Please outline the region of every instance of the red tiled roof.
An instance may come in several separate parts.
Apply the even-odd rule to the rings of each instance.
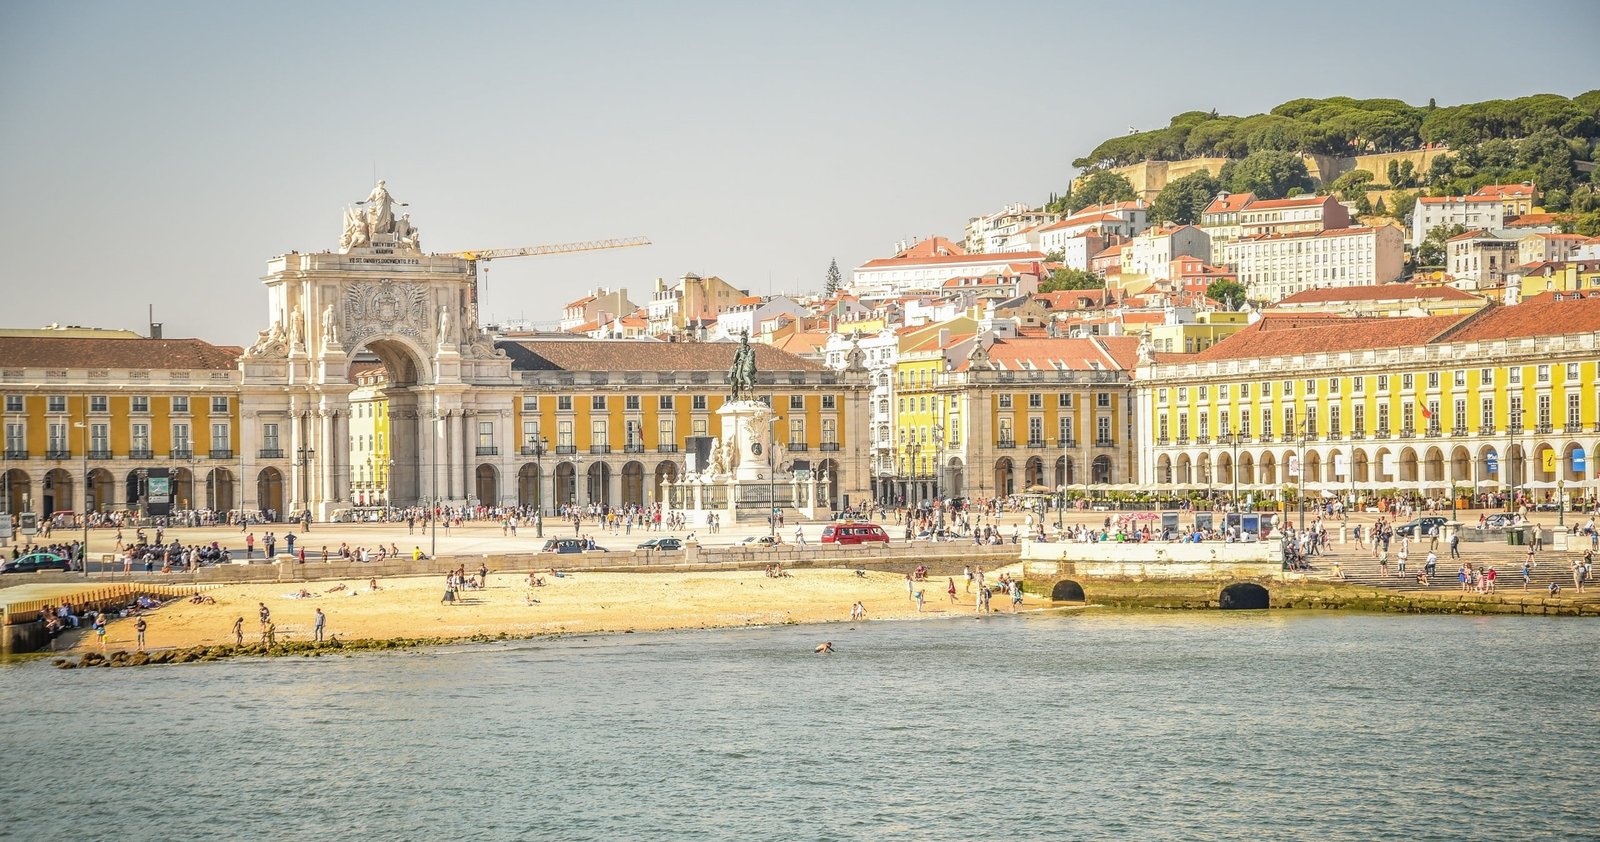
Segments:
[[[0,337],[0,365],[17,368],[166,369],[183,370],[228,370],[236,368],[243,350],[235,346],[217,346],[198,339],[84,338],[27,336],[23,337]]]
[[[990,361],[998,368],[1013,371],[1032,370],[1131,370],[1137,362],[1138,339],[1134,337],[1053,338],[1018,337],[996,340],[986,348]],[[956,370],[967,370],[970,361],[962,360]]]
[[[908,257],[880,258],[871,260],[859,267],[861,269],[906,266],[958,264],[964,263],[981,264],[990,264],[1021,260],[1042,260],[1047,256],[1040,252],[1028,251],[1026,252],[1008,252],[997,254],[957,254],[928,257]]]
[[[1307,316],[1265,317],[1210,347],[1187,358],[1200,361],[1279,357],[1284,356],[1410,346],[1428,343],[1473,316],[1453,315],[1401,318],[1349,318],[1312,314]]]
[[[903,250],[896,255],[897,258],[919,258],[962,255],[967,253],[966,249],[961,245],[943,237],[935,236],[917,243]]]
[[[1530,213],[1505,220],[1503,224],[1504,228],[1523,227],[1536,227],[1552,226],[1557,223],[1557,215],[1550,213]]]
[[[626,340],[503,340],[495,343],[497,348],[506,351],[516,371],[704,371],[720,373],[728,371],[738,344],[733,342],[662,342]],[[768,345],[753,342],[758,371],[819,371],[821,366]]]
[[[1497,198],[1485,196],[1444,196],[1442,197],[1419,197],[1417,201],[1421,204],[1440,204],[1453,203],[1458,204],[1462,203],[1471,204],[1498,204],[1501,200]]]
[[[1564,294],[1562,300],[1555,300],[1556,293],[1547,292],[1526,298],[1512,306],[1492,305],[1479,312],[1472,320],[1447,336],[1448,341],[1457,342],[1520,338],[1600,331],[1600,297],[1575,297],[1570,293]]]
[[[1379,285],[1308,289],[1278,301],[1278,305],[1313,304],[1356,301],[1404,300],[1408,299],[1470,301],[1481,300],[1476,296],[1449,286],[1430,286],[1402,283],[1388,283]]]
[[[1252,210],[1283,208],[1302,206],[1322,205],[1333,198],[1329,196],[1318,196],[1313,194],[1273,200],[1262,200],[1251,203],[1247,209]]]
[[[1247,236],[1240,238],[1239,242],[1251,242],[1315,238],[1320,237],[1334,237],[1360,235],[1377,231],[1378,227],[1366,226],[1368,227],[1352,227],[1306,232],[1271,233]]]
[[[1531,198],[1535,189],[1529,185],[1517,183],[1518,184],[1490,185],[1485,185],[1474,191],[1474,195],[1501,198]]]
[[[1255,201],[1255,195],[1251,192],[1231,194],[1214,199],[1207,207],[1204,212],[1209,214],[1238,212]]]

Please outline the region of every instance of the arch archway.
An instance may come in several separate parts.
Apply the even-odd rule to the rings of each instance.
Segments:
[[[1496,448],[1489,444],[1479,448],[1476,458],[1476,469],[1479,482],[1490,481],[1495,484],[1504,484],[1506,474],[1504,465]]]
[[[574,505],[577,499],[577,476],[576,465],[572,462],[561,462],[556,467],[554,473],[555,506],[567,506]]]
[[[1368,454],[1363,450],[1357,449],[1352,452],[1353,475],[1356,482],[1370,485],[1373,481]]]
[[[31,484],[31,478],[25,471],[18,469],[6,469],[4,473],[0,486],[3,490],[7,512],[15,513],[24,511],[31,507],[31,503],[29,499]]]
[[[270,466],[263,469],[258,473],[256,498],[258,507],[262,510],[276,516],[280,516],[285,512],[284,503],[284,482],[282,474],[275,468]]]
[[[1222,484],[1232,484],[1234,481],[1234,475],[1235,467],[1230,453],[1220,453],[1217,458],[1217,481]]]
[[[1554,482],[1559,475],[1559,467],[1555,455],[1555,450],[1550,444],[1541,442],[1533,450],[1531,455],[1530,472],[1536,482]]]
[[[542,509],[542,478],[540,466],[534,463],[525,463],[519,468],[517,476],[518,495],[518,506],[537,510]]]
[[[1581,444],[1574,442],[1568,444],[1559,457],[1557,475],[1568,483],[1585,480],[1588,469],[1588,459],[1582,459],[1583,466],[1582,470],[1574,468],[1574,454],[1586,454]]]
[[[195,486],[194,475],[190,468],[180,467],[173,470],[172,489],[174,507],[178,509],[193,509],[196,498],[194,491]]]
[[[1071,580],[1060,580],[1053,585],[1051,593],[1051,600],[1059,602],[1067,601],[1076,602],[1083,602],[1086,598],[1083,588],[1078,582]]]
[[[1001,457],[995,462],[994,475],[994,483],[996,497],[1005,497],[1015,494],[1013,470],[1013,463],[1010,457]]]
[[[654,492],[656,501],[664,504],[669,502],[671,498],[669,487],[672,483],[676,482],[678,477],[678,468],[675,462],[663,461],[656,466],[654,473]],[[687,508],[693,505],[693,500],[679,502],[680,507]]]
[[[1392,484],[1397,481],[1398,467],[1393,453],[1387,448],[1379,448],[1374,457],[1374,483],[1378,485]]]
[[[1270,608],[1270,594],[1265,587],[1254,583],[1235,583],[1223,587],[1218,598],[1218,608],[1225,610],[1254,610]]]
[[[143,493],[143,480],[138,469],[128,471],[125,477],[124,493],[123,497],[125,510],[135,511],[139,509]]]
[[[475,496],[479,504],[492,507],[499,505],[499,472],[492,464],[482,463],[475,470]]]
[[[73,478],[65,469],[55,468],[45,474],[40,512],[45,518],[58,511],[74,511],[75,490]]]
[[[1029,457],[1025,464],[1024,490],[1031,491],[1036,488],[1044,485],[1044,474],[1043,461],[1039,456]]]
[[[1067,477],[1067,471],[1068,457],[1062,456],[1055,460],[1053,473],[1054,477],[1053,487],[1058,488],[1063,488],[1068,484]]]
[[[206,482],[206,508],[219,512],[228,512],[234,508],[234,477],[227,468],[214,468],[208,472]]]
[[[947,465],[947,472],[946,481],[943,492],[946,499],[965,496],[964,473],[964,461],[959,457],[951,457]]]
[[[1437,447],[1431,447],[1426,452],[1422,468],[1422,480],[1428,483],[1441,485],[1446,483],[1444,455],[1442,450]]]
[[[1407,447],[1401,450],[1399,462],[1399,481],[1403,482],[1414,483],[1419,481],[1419,464],[1418,455],[1414,449]]]
[[[1247,451],[1239,454],[1239,463],[1238,467],[1239,475],[1243,484],[1256,484],[1258,480],[1256,472],[1256,467],[1253,455]]]
[[[110,471],[102,468],[95,468],[90,471],[87,486],[89,496],[87,509],[91,512],[105,512],[115,509],[115,481]]]
[[[1169,455],[1163,454],[1157,459],[1156,470],[1156,482],[1162,484],[1172,484],[1174,480],[1174,475],[1172,461]]]
[[[1314,450],[1306,450],[1302,467],[1305,482],[1322,482],[1322,461],[1320,455]]]
[[[1451,456],[1450,475],[1450,483],[1459,484],[1471,485],[1475,480],[1472,469],[1472,456],[1466,447],[1458,446],[1453,449]]]
[[[1109,457],[1102,455],[1094,459],[1091,467],[1093,483],[1103,485],[1112,483],[1112,463]]]
[[[1197,486],[1203,485],[1209,488],[1215,481],[1210,453],[1203,452],[1196,458],[1195,473],[1195,482]]]
[[[1179,486],[1189,486],[1193,484],[1193,470],[1189,454],[1180,454],[1177,463],[1177,477],[1176,481]]]
[[[645,473],[643,464],[637,461],[629,461],[623,466],[622,473],[621,501],[623,505],[641,506],[645,505]]]
[[[586,473],[586,494],[585,498],[588,502],[607,506],[612,505],[610,490],[610,482],[612,471],[610,465],[604,462],[594,462],[589,467]]]
[[[1277,484],[1276,458],[1272,452],[1266,452],[1261,455],[1258,471],[1260,478],[1260,483],[1264,485],[1273,485]]]
[[[841,492],[839,482],[840,466],[836,459],[822,459],[813,469],[820,483],[826,482],[826,501],[830,509],[838,510]],[[823,493],[819,487],[819,497]]]

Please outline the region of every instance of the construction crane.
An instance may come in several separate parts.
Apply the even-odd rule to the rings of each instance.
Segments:
[[[476,318],[478,302],[478,263],[501,258],[551,255],[652,245],[651,241],[646,237],[639,236],[541,245],[529,247],[472,250],[449,253],[467,261],[470,280],[470,303],[474,318]],[[485,267],[485,287],[487,276],[487,267]]]

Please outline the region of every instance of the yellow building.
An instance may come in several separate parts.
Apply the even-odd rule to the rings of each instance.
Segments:
[[[389,403],[384,394],[384,388],[388,385],[387,370],[380,361],[354,361],[350,368],[350,378],[357,387],[350,394],[350,441],[349,446],[352,501],[356,506],[384,506],[391,500],[389,480],[393,467],[389,433]]]
[[[1002,497],[1032,490],[1131,482],[1135,454],[1131,444],[1131,396],[1129,375],[1135,360],[1138,340],[1131,337],[1062,338],[1030,337],[997,338],[972,335],[930,341],[902,352],[896,376],[902,387],[897,397],[900,475],[895,497],[913,503],[940,497]]]
[[[1545,293],[1586,294],[1600,292],[1600,261],[1572,261],[1540,263],[1520,267],[1520,297],[1528,298]]]
[[[1513,306],[1492,306],[1472,314],[1401,318],[1341,319],[1270,316],[1201,354],[1160,358],[1139,368],[1140,435],[1148,455],[1140,471],[1141,482],[1226,492],[1266,494],[1305,482],[1307,489],[1351,496],[1400,490],[1445,499],[1451,490],[1508,491],[1543,501],[1563,491],[1574,498],[1593,488],[1593,465],[1600,452],[1600,298],[1564,299],[1546,294]]]
[[[727,397],[726,377],[734,346],[728,343],[529,340],[497,343],[511,358],[522,383],[513,416],[520,463],[511,487],[503,488],[492,464],[478,468],[478,498],[513,500],[519,505],[552,508],[567,505],[647,506],[664,501],[665,485],[680,478],[687,440],[721,435],[718,412]],[[862,442],[852,434],[866,429],[866,371],[836,372],[769,346],[755,344],[759,399],[773,406],[773,441],[782,444],[780,471],[801,461],[827,480],[832,505],[861,500],[867,483]],[[477,457],[498,457],[493,419],[477,419],[475,428]]]
[[[83,510],[168,512],[201,509],[227,513],[240,497],[238,463],[238,348],[218,347],[196,339],[145,339],[115,331],[90,335],[0,335],[0,393],[4,394],[3,415],[5,442],[1,503],[11,513],[30,511],[42,515]]]
[[[1243,312],[1221,311],[1204,311],[1196,314],[1194,323],[1152,324],[1146,329],[1152,349],[1159,352],[1186,353],[1197,353],[1234,334],[1248,325],[1248,314]]]

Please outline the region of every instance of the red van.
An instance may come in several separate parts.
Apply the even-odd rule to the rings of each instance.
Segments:
[[[889,543],[890,539],[886,532],[878,525],[867,523],[837,523],[826,526],[822,531],[821,542],[843,545],[856,545],[874,542]]]

